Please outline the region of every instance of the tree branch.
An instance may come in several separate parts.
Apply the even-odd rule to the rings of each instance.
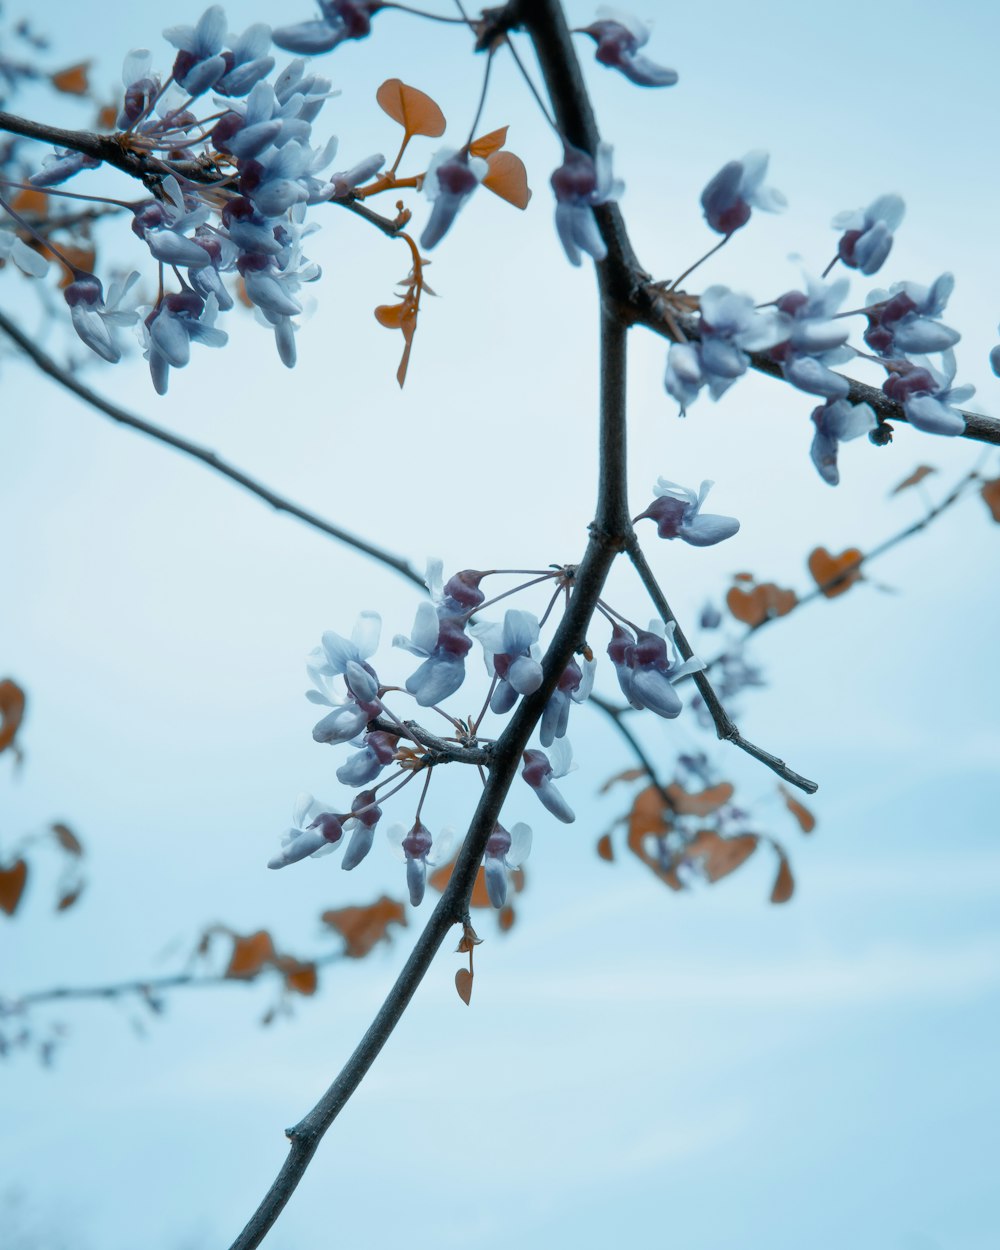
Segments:
[[[741,734],[736,725],[725,710],[705,672],[701,671],[691,675],[716,727],[717,736],[730,742],[765,765],[783,779],[810,794],[816,792],[819,784],[802,776],[793,770],[782,760],[752,743]],[[686,659],[691,659],[694,653],[663,594],[646,560],[636,537],[632,535],[627,546],[628,555],[653,603],[665,624],[675,623],[674,640],[681,655]]]
[[[284,512],[391,569],[422,589],[425,581],[404,559],[318,516],[235,467],[212,451],[133,414],[94,391],[62,368],[22,331],[13,321],[0,310],[0,330],[16,343],[44,374],[97,410],[116,422],[133,429],[197,461],[256,496],[278,511]]]

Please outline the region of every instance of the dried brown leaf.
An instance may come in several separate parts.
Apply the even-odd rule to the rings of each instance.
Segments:
[[[606,793],[616,784],[620,782],[628,782],[639,779],[645,775],[647,770],[643,767],[630,768],[611,776],[604,782],[600,788],[599,793]]]
[[[405,927],[407,923],[405,905],[401,902],[384,895],[367,907],[353,907],[324,911],[320,918],[322,922],[341,934],[345,942],[345,955],[350,958],[361,958],[367,955],[378,942],[390,940],[389,928],[393,923]]]
[[[483,159],[487,159],[504,146],[509,126],[504,126],[480,137],[469,144],[469,155]]]
[[[483,185],[492,192],[517,208],[524,210],[529,202],[532,194],[527,182],[527,173],[524,164],[514,153],[500,150],[489,157],[487,173],[483,179]]]
[[[227,979],[242,979],[249,980],[255,978],[267,964],[275,962],[275,952],[270,934],[264,929],[243,937],[233,933],[233,948],[228,966],[223,976]]]
[[[794,590],[780,588],[774,583],[764,583],[747,590],[735,585],[727,593],[726,602],[731,614],[738,620],[752,627],[758,626],[766,620],[783,616],[791,612],[799,600]]]
[[[508,932],[513,927],[516,918],[516,914],[512,906],[508,904],[501,909],[498,915],[498,924],[501,932]]]
[[[980,493],[990,512],[994,521],[1000,523],[1000,478],[985,482],[981,489]]]
[[[781,854],[778,873],[770,897],[771,903],[780,904],[786,902],[792,897],[794,890],[794,879],[787,858]]]
[[[289,956],[280,956],[274,962],[276,967],[282,974],[286,989],[305,996],[310,996],[315,993],[318,985],[318,973],[316,964],[310,961],[301,961]]]
[[[27,698],[22,688],[10,679],[1,679],[0,684],[0,752],[14,745],[16,734],[23,718]]]
[[[717,810],[730,800],[734,792],[733,784],[726,782],[722,782],[695,794],[688,794],[680,784],[675,782],[666,787],[667,794],[671,801],[674,811],[680,815],[705,816]]]
[[[62,893],[57,902],[56,909],[59,912],[65,911],[74,905],[80,897],[84,888],[84,882],[81,881],[75,884],[63,893]]]
[[[606,832],[599,840],[597,846],[597,852],[600,858],[608,862],[613,862],[614,858],[614,853],[612,840],[610,834]]]
[[[890,492],[890,496],[895,495],[917,484],[922,481],[929,475],[937,472],[936,468],[932,466],[921,464],[913,472],[904,479]]]
[[[685,850],[685,858],[690,860],[699,859],[702,863],[707,879],[713,883],[730,874],[743,864],[756,851],[759,841],[756,834],[742,834],[731,837],[724,837],[711,830],[700,830]]]
[[[86,95],[89,89],[88,72],[90,62],[82,62],[68,67],[51,75],[50,80],[54,88],[61,93],[76,95]]]
[[[397,78],[391,78],[382,83],[376,93],[376,99],[383,111],[404,128],[406,136],[419,135],[438,137],[443,134],[446,127],[445,118],[440,108],[433,99],[418,89],[403,83]]]
[[[79,840],[69,827],[61,823],[54,823],[51,828],[61,848],[69,854],[79,857],[83,855],[83,848]]]
[[[468,969],[462,968],[457,971],[455,977],[455,983],[458,994],[462,1000],[466,1005],[470,1005],[473,982],[473,973]]]
[[[783,797],[787,808],[797,821],[803,833],[808,834],[814,830],[816,825],[816,819],[812,812],[783,785],[779,785],[779,790]]]
[[[864,557],[859,549],[849,548],[836,557],[823,547],[816,547],[808,557],[809,570],[824,596],[828,598],[833,598],[845,592],[862,577],[860,565]]]
[[[28,864],[23,858],[19,858],[9,867],[0,869],[0,911],[5,912],[9,917],[13,915],[23,895],[28,873]]]

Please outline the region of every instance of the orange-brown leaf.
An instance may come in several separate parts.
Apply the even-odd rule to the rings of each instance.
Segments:
[[[677,814],[686,815],[705,816],[717,810],[730,800],[734,792],[733,785],[725,781],[695,794],[688,794],[680,784],[675,782],[666,787],[667,793]]]
[[[258,975],[265,965],[275,960],[275,952],[270,934],[264,929],[244,937],[233,934],[233,948],[228,967],[223,975],[227,979],[252,979]]]
[[[501,932],[507,932],[514,926],[516,915],[513,907],[508,904],[501,909],[498,915],[498,924]]]
[[[77,902],[83,892],[84,882],[79,882],[72,887],[61,894],[56,905],[56,911],[61,912],[67,910]]]
[[[636,767],[627,769],[608,778],[600,788],[599,793],[603,794],[609,791],[613,785],[619,782],[627,782],[635,780],[645,775],[647,770],[643,767]]]
[[[504,146],[509,126],[504,126],[478,138],[469,144],[469,155],[483,159],[487,159]]]
[[[781,617],[792,611],[798,600],[794,590],[781,588],[773,583],[764,583],[747,590],[735,585],[727,593],[726,602],[731,614],[739,621],[753,627],[762,624],[766,619]]]
[[[739,572],[732,575],[735,581],[746,582],[754,582],[755,580],[754,575],[748,572]]]
[[[597,846],[597,852],[599,857],[608,862],[613,862],[614,858],[614,854],[612,840],[610,834],[606,833],[599,840]]]
[[[700,830],[685,850],[685,859],[701,859],[707,879],[713,883],[730,874],[756,851],[759,840],[755,834],[743,834],[725,838],[711,830]]]
[[[919,465],[916,469],[896,486],[890,493],[890,495],[896,495],[904,490],[917,484],[922,481],[929,475],[937,472],[936,467],[925,465]]]
[[[376,99],[383,111],[404,128],[405,136],[418,135],[437,137],[443,134],[446,127],[445,117],[436,102],[420,90],[402,83],[398,78],[392,78],[382,83],[376,93]]]
[[[282,956],[275,960],[275,966],[283,974],[285,988],[305,996],[310,996],[315,993],[318,985],[318,974],[316,964],[310,961],[301,961],[289,956]]]
[[[779,789],[784,799],[787,808],[797,821],[803,833],[809,834],[815,829],[816,819],[812,812],[788,790],[781,784]]]
[[[509,203],[522,210],[526,208],[532,193],[527,183],[527,173],[523,163],[514,153],[499,151],[490,156],[488,162],[488,171],[483,180],[483,185],[492,192]]]
[[[19,190],[11,200],[11,205],[14,210],[24,216],[38,218],[43,218],[48,215],[50,204],[50,198],[45,192],[34,188],[26,188]]]
[[[1,679],[0,684],[0,752],[12,746],[23,717],[26,703],[26,697],[23,690],[12,679]]]
[[[51,828],[61,848],[69,854],[79,856],[83,856],[83,848],[79,840],[69,827],[61,823],[54,823]]]
[[[396,924],[405,927],[407,923],[404,904],[383,895],[371,905],[366,907],[353,907],[324,911],[320,918],[322,922],[341,934],[345,942],[345,955],[350,958],[361,958],[367,955],[379,941],[390,940],[389,925]]]
[[[654,784],[645,788],[636,796],[628,817],[629,838],[640,837],[647,835],[661,836],[670,830],[670,823],[667,817],[668,809],[660,792]]]
[[[991,513],[994,521],[1000,523],[1000,478],[985,482],[980,492],[983,499]]]
[[[473,981],[473,973],[468,969],[463,968],[457,971],[455,977],[455,982],[457,991],[461,999],[466,1005],[470,1005]]]
[[[376,307],[374,311],[375,318],[383,327],[395,330],[401,330],[408,305],[404,303],[388,306],[384,305]]]
[[[51,75],[50,81],[55,89],[65,94],[84,95],[89,91],[88,71],[90,62],[81,62],[68,67]]]
[[[794,890],[794,879],[787,859],[782,855],[780,859],[779,870],[770,897],[771,903],[780,904],[786,902],[792,897]]]
[[[13,915],[22,897],[28,874],[28,864],[23,858],[19,858],[8,868],[0,869],[0,909],[8,915]]]
[[[808,560],[809,570],[824,596],[830,599],[845,592],[862,577],[860,564],[864,557],[860,549],[850,548],[835,557],[825,547],[818,547],[810,553]]]

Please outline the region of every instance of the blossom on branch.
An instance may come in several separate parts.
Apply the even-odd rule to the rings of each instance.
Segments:
[[[714,483],[709,480],[703,481],[697,495],[691,490],[660,477],[655,487],[656,500],[633,520],[637,521],[645,518],[654,519],[659,537],[667,539],[679,538],[691,545],[699,547],[714,545],[734,535],[740,529],[740,522],[735,518],[721,515],[701,513],[700,509]]]
[[[879,197],[866,208],[838,213],[832,221],[833,228],[845,231],[838,244],[838,256],[844,264],[870,276],[879,270],[888,256],[892,246],[894,231],[902,221],[906,208],[901,197],[895,194],[888,194]]]
[[[572,823],[575,819],[575,814],[553,783],[555,779],[566,775],[573,768],[571,748],[566,738],[560,738],[553,745],[549,754],[537,749],[529,749],[523,752],[524,765],[521,775],[523,779],[535,792],[542,803],[556,818],[565,823]]]
[[[540,662],[539,623],[535,616],[523,610],[511,609],[506,612],[503,624],[496,622],[479,622],[470,626],[469,631],[483,646],[487,670],[498,682],[491,698],[490,707],[496,714],[504,714],[510,711],[519,695],[531,695],[541,684],[543,676]]]
[[[746,224],[754,207],[769,212],[781,211],[787,204],[785,196],[775,189],[763,185],[769,159],[768,153],[756,149],[739,160],[730,161],[711,179],[702,192],[701,203],[706,221],[712,230],[727,237]]]
[[[839,444],[856,438],[873,430],[877,424],[877,418],[872,408],[867,403],[851,404],[847,399],[834,399],[816,408],[811,415],[815,430],[810,452],[811,459],[823,480],[833,487],[840,481],[837,460]]]
[[[421,236],[420,243],[422,248],[431,249],[446,235],[458,213],[488,173],[488,164],[482,158],[471,156],[466,150],[440,149],[433,157],[423,180],[423,189],[433,204],[431,216]]]
[[[411,906],[419,906],[424,897],[428,867],[434,867],[449,860],[453,840],[450,830],[443,830],[436,843],[426,825],[418,818],[408,832],[402,824],[392,825],[386,833],[391,846],[398,857],[405,859],[407,885]]]
[[[612,176],[612,146],[600,142],[595,160],[586,152],[564,143],[564,162],[550,177],[556,200],[556,229],[568,258],[575,267],[581,265],[581,253],[588,253],[596,262],[605,259],[607,250],[593,213],[594,207],[619,199],[624,189],[624,184]]]
[[[605,66],[616,69],[636,85],[658,87],[675,85],[679,78],[676,71],[656,64],[639,51],[649,40],[650,28],[633,16],[606,6],[597,9],[597,19],[587,27],[580,28],[580,32],[590,35],[597,44],[595,55],[597,61]]]
[[[953,274],[941,274],[929,287],[909,281],[895,284],[887,291],[871,292],[865,312],[869,323],[863,337],[870,349],[885,360],[910,353],[923,354],[948,350],[962,338],[959,332],[939,321],[954,287]]]
[[[381,0],[318,0],[321,18],[275,29],[272,34],[273,42],[281,49],[303,55],[312,55],[330,51],[344,41],[365,38],[370,32],[372,15],[384,6]]]
[[[560,677],[552,694],[546,704],[539,726],[539,738],[543,747],[548,748],[558,739],[563,738],[567,732],[570,709],[573,703],[583,703],[589,698],[592,691],[596,668],[596,660],[584,658],[582,666],[574,659],[570,660]]]
[[[697,397],[702,387],[707,386],[713,400],[718,400],[749,367],[748,352],[764,350],[777,344],[787,336],[790,320],[777,309],[757,309],[749,296],[738,294],[719,284],[707,289],[700,298],[699,341],[673,344],[669,350],[665,386],[669,394],[678,401],[683,412]]]
[[[889,398],[901,404],[910,424],[924,432],[947,436],[959,436],[965,431],[965,418],[956,406],[970,398],[975,392],[975,385],[951,386],[956,370],[955,352],[948,350],[942,354],[942,370],[936,370],[927,359],[893,363],[906,366],[893,371],[883,384],[882,389]]]
[[[301,793],[297,798],[293,808],[292,825],[282,838],[281,851],[270,859],[267,866],[272,869],[279,869],[307,857],[328,853],[341,843],[343,835],[343,822],[346,818],[332,813],[308,793]]]
[[[190,96],[195,97],[205,92],[227,73],[226,59],[221,54],[227,31],[226,15],[220,4],[208,8],[195,26],[180,25],[168,28],[163,33],[164,38],[178,49],[172,72],[174,79]]]
[[[613,626],[612,638],[607,650],[615,668],[620,688],[630,706],[638,710],[648,709],[663,718],[672,719],[679,715],[683,705],[672,685],[681,678],[704,668],[704,664],[696,658],[680,663],[673,641],[675,621],[665,628],[661,620],[653,619],[648,631],[638,630],[636,634],[616,622]]]
[[[64,289],[63,294],[70,309],[72,323],[81,340],[96,353],[110,363],[117,363],[121,358],[121,349],[113,332],[115,328],[134,324],[138,318],[137,309],[124,309],[120,306],[124,297],[139,278],[139,274],[133,271],[121,282],[113,283],[105,302],[101,281],[93,275],[81,275]]]
[[[825,287],[819,282],[807,277],[807,292],[789,291],[775,301],[777,308],[789,318],[789,337],[769,350],[770,357],[780,364],[786,380],[800,390],[829,399],[846,398],[851,385],[846,378],[833,372],[829,366],[851,360],[856,352],[846,344],[849,333],[847,322],[833,317],[849,290],[849,280],[844,278]]]
[[[509,872],[521,866],[529,856],[532,840],[532,832],[529,826],[520,821],[508,832],[498,821],[487,842],[484,857],[484,872],[486,888],[490,901],[495,908],[500,909],[506,902]]]

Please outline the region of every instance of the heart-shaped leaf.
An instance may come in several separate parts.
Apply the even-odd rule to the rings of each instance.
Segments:
[[[445,132],[446,120],[440,108],[433,99],[418,89],[407,85],[397,78],[392,78],[382,83],[376,94],[376,99],[382,110],[403,127],[407,138],[414,135],[438,137]]]
[[[818,547],[810,553],[808,560],[809,570],[824,596],[828,598],[833,598],[845,592],[862,577],[860,565],[864,557],[860,549],[850,548],[835,557],[825,547]]]
[[[473,973],[468,969],[462,968],[457,971],[455,977],[455,983],[457,991],[460,997],[466,1005],[470,1005],[473,982]]]

